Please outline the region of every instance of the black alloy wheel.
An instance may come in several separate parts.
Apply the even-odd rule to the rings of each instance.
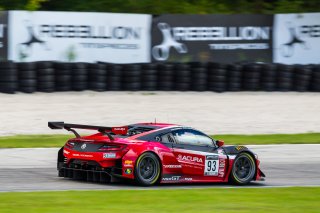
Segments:
[[[148,152],[141,154],[136,163],[135,170],[135,180],[140,184],[145,186],[149,186],[154,184],[159,180],[160,174],[160,164],[158,159],[155,155],[155,154]]]
[[[256,171],[256,166],[255,162],[253,158],[249,153],[243,152],[244,153],[240,153],[235,159],[233,164],[232,171],[230,177],[232,182],[236,184],[242,185],[247,184],[253,179]]]

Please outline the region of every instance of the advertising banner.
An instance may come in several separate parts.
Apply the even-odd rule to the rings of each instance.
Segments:
[[[319,52],[320,48],[320,13],[310,13],[306,14],[281,14],[275,15],[274,38],[274,62],[289,64],[299,64],[320,63],[320,56]]]
[[[7,33],[8,29],[8,12],[4,11],[0,11],[0,61],[8,60],[7,59],[8,49],[7,40],[8,42],[8,37]]]
[[[150,61],[150,41],[151,15],[137,14],[104,13],[70,12],[38,12],[16,11],[9,11],[9,35],[10,39],[9,44],[9,59],[16,61],[35,61],[44,60],[77,61],[88,62],[101,61],[115,63],[137,63]]]
[[[152,28],[152,48],[151,46],[152,57],[154,61],[203,61],[226,62],[234,62],[247,60],[268,62],[272,62],[272,37],[273,15],[161,15],[153,19]]]

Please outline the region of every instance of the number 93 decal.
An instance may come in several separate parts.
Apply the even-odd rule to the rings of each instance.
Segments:
[[[219,160],[218,155],[207,155],[205,161],[204,175],[207,176],[217,176],[218,174],[219,164]]]

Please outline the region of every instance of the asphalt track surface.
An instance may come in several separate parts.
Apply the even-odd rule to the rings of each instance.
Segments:
[[[143,187],[135,186],[129,183],[120,183],[102,184],[77,181],[57,177],[56,164],[56,160],[57,148],[34,148],[32,149],[0,149],[0,192],[17,191],[45,191],[68,190],[109,190],[132,189],[166,189],[187,188],[234,187],[234,186],[226,184],[169,184],[150,187]],[[261,161],[261,167],[263,171],[267,176],[265,181],[261,182],[255,182],[244,187],[275,187],[298,186],[320,186],[320,145],[314,145],[308,144],[306,145],[252,145],[248,147],[258,154]]]

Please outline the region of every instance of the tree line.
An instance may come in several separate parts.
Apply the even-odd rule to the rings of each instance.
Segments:
[[[309,12],[320,12],[320,0],[310,0],[306,1],[302,0],[88,0],[9,0],[0,0],[0,10],[32,10],[59,11],[76,11],[99,12],[137,13],[158,14],[218,14],[245,14],[249,13],[254,14],[296,13]]]

